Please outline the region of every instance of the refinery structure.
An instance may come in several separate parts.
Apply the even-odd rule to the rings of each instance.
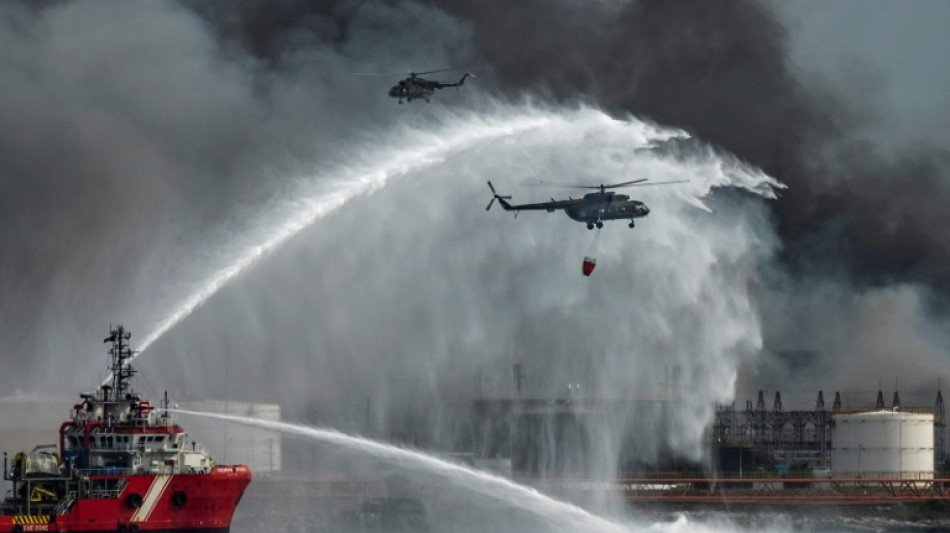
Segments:
[[[717,406],[714,420],[706,430],[708,443],[717,458],[716,469],[722,472],[751,471],[768,462],[783,474],[783,467],[798,463],[819,471],[834,470],[841,472],[905,472],[909,475],[931,475],[946,460],[943,394],[937,391],[934,406],[900,406],[897,393],[893,404],[885,406],[880,392],[875,407],[842,406],[839,393],[830,409],[825,405],[820,391],[814,410],[784,410],[780,392],[776,392],[774,402],[768,407],[761,391],[755,403],[748,401],[744,409],[736,409],[734,405]],[[596,435],[596,425],[612,422],[620,413],[635,412],[637,417],[662,424],[672,402],[656,399],[616,401],[586,398],[566,398],[478,397],[473,400],[472,412],[476,460],[509,457],[513,475],[564,474],[583,474],[571,469],[570,461],[558,456],[558,450],[583,450],[586,446],[584,434]],[[682,466],[675,456],[669,455],[654,461],[637,461],[633,456],[623,467],[624,472],[676,469]],[[636,449],[636,435],[631,435],[625,446]]]
[[[825,404],[823,392],[819,391],[814,410],[784,410],[780,392],[776,392],[773,403],[767,407],[762,390],[758,394],[756,402],[747,401],[744,409],[738,411],[734,405],[718,407],[709,435],[712,447],[724,450],[742,450],[751,449],[765,451],[780,465],[805,464],[821,470],[855,473],[874,472],[896,473],[901,477],[921,475],[933,477],[933,471],[946,461],[944,405],[941,391],[937,390],[933,406],[901,406],[899,392],[894,392],[892,403],[885,404],[883,391],[879,390],[874,407],[844,406],[837,391],[830,409]],[[733,470],[746,465],[734,454],[719,454],[727,459],[726,470]]]
[[[576,480],[604,479],[596,463],[591,461],[602,435],[608,435],[613,427],[631,427],[630,434],[621,436],[617,479],[605,483],[603,488],[623,492],[630,503],[684,503],[817,504],[848,505],[942,501],[950,500],[947,479],[945,439],[946,425],[942,391],[936,391],[932,405],[902,405],[897,391],[888,405],[879,389],[876,402],[863,405],[845,405],[837,391],[832,402],[826,405],[823,392],[819,390],[813,410],[785,410],[779,391],[769,403],[763,390],[739,409],[735,404],[716,406],[714,418],[704,432],[708,455],[705,461],[690,461],[677,454],[670,446],[642,445],[649,434],[634,428],[664,428],[677,404],[676,397],[616,401],[568,395],[559,399],[521,397],[516,377],[515,394],[508,397],[475,396],[472,405],[474,463],[568,499],[576,496]]]

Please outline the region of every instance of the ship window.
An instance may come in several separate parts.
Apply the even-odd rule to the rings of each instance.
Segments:
[[[108,448],[112,448],[114,444],[113,438],[114,437],[110,436],[106,438],[106,447]]]

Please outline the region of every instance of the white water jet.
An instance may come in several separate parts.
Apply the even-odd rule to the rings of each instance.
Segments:
[[[464,149],[480,142],[545,126],[551,118],[535,112],[527,113],[503,120],[484,119],[473,115],[452,121],[438,132],[431,132],[420,129],[406,129],[400,133],[398,146],[379,150],[329,176],[314,176],[308,179],[300,179],[302,186],[273,213],[269,212],[259,217],[270,221],[260,227],[237,252],[225,254],[219,261],[223,266],[201,283],[146,335],[133,356],[133,361],[170,329],[187,317],[228,283],[252,265],[302,230],[359,195],[369,193],[385,185],[388,180],[436,164],[450,152]],[[111,372],[101,383],[106,385],[112,378]],[[329,181],[334,185],[328,190],[321,185]],[[275,218],[280,221],[276,224],[272,222]]]
[[[216,419],[308,438],[367,454],[384,461],[433,475],[455,487],[460,488],[500,504],[507,508],[514,508],[531,514],[545,527],[545,531],[586,532],[617,532],[630,531],[628,527],[590,513],[574,505],[556,500],[531,489],[486,472],[472,469],[419,452],[360,437],[345,434],[336,430],[239,416],[183,410],[171,410],[178,413]]]

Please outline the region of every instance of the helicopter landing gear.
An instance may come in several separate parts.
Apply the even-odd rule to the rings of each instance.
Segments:
[[[599,229],[603,228],[604,224],[603,221],[599,220],[596,223],[596,227]]]
[[[630,228],[634,228],[635,226],[635,221],[633,220],[631,220],[628,226]]]
[[[588,230],[593,230],[594,228],[594,224],[591,222],[587,222],[586,226]]]

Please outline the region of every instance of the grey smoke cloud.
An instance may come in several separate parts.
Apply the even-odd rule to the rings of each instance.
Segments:
[[[100,352],[90,333],[118,320],[133,326],[155,322],[175,298],[161,280],[174,279],[186,286],[207,276],[201,258],[239,232],[250,230],[246,214],[262,210],[287,184],[280,181],[305,166],[332,159],[340,142],[387,123],[399,111],[378,97],[383,88],[342,74],[354,66],[376,67],[393,63],[384,43],[363,37],[351,52],[362,59],[348,62],[346,51],[313,47],[293,58],[298,62],[286,73],[268,70],[238,47],[215,38],[203,21],[177,3],[115,6],[100,2],[39,5],[8,3],[2,7],[4,76],[0,109],[2,193],[3,288],[4,358],[16,369],[0,377],[7,387],[28,389],[63,372],[55,365],[67,354]],[[394,13],[403,22],[430,15],[425,8],[402,10],[382,7],[367,16],[369,30]],[[375,50],[380,61],[371,64],[360,54]],[[450,41],[458,28],[450,27],[440,39]],[[102,370],[88,368],[90,378]]]
[[[493,82],[508,91],[541,89],[561,100],[590,99],[609,109],[633,111],[688,130],[749,160],[790,186],[772,206],[783,245],[780,264],[794,280],[795,292],[780,299],[805,302],[784,309],[808,307],[809,315],[773,314],[767,331],[788,330],[792,334],[770,338],[767,343],[780,349],[809,348],[820,354],[809,371],[819,374],[825,366],[844,365],[837,376],[848,383],[861,380],[860,374],[915,374],[931,366],[901,366],[895,358],[865,358],[853,344],[821,342],[829,335],[814,331],[846,314],[870,312],[857,306],[814,307],[806,302],[823,298],[819,291],[830,285],[842,292],[887,293],[893,285],[901,291],[920,291],[921,313],[898,307],[889,316],[897,323],[913,321],[918,331],[935,331],[945,322],[947,239],[948,151],[927,137],[923,127],[907,137],[875,131],[897,120],[914,127],[910,118],[886,119],[890,104],[880,94],[900,95],[886,84],[923,91],[941,77],[939,45],[914,43],[933,33],[923,19],[940,20],[941,6],[919,3],[896,21],[865,5],[849,7],[860,11],[857,27],[873,27],[875,41],[893,43],[887,52],[874,49],[868,53],[903,57],[902,78],[888,79],[872,69],[873,61],[847,61],[842,76],[829,75],[822,60],[840,50],[853,50],[861,36],[854,30],[821,33],[790,34],[784,23],[798,29],[789,11],[809,20],[821,15],[806,8],[744,1],[722,3],[645,1],[595,6],[566,3],[541,10],[527,2],[512,10],[502,2],[474,6],[440,3],[447,10],[474,21],[480,57],[493,66]],[[859,338],[878,334],[871,324],[847,321],[841,335]],[[943,336],[927,335],[925,341],[936,354],[947,351]],[[794,372],[757,378],[771,384],[801,377]],[[940,98],[931,96],[932,112],[942,116],[946,110]],[[908,335],[893,341],[916,347],[920,336]]]
[[[565,101],[586,100],[616,112],[635,112],[686,129],[749,160],[791,186],[772,206],[783,242],[782,266],[800,278],[840,275],[859,290],[897,283],[917,284],[937,290],[936,306],[946,293],[946,216],[948,153],[926,135],[936,130],[925,117],[945,116],[945,101],[939,98],[941,42],[928,42],[944,9],[939,3],[919,2],[911,8],[843,2],[817,13],[809,4],[740,1],[722,3],[641,1],[593,4],[534,2],[428,2],[467,22],[473,34],[473,64],[478,65],[482,85],[497,93],[516,95],[527,92]],[[314,6],[292,2],[275,18],[250,17],[226,29],[263,56],[279,58],[288,29],[308,22]],[[323,3],[315,11],[336,21],[331,39],[345,39],[356,3]],[[894,135],[894,123],[899,131],[911,130],[911,135]],[[850,358],[836,349],[833,358]],[[923,119],[918,108],[930,107]]]

